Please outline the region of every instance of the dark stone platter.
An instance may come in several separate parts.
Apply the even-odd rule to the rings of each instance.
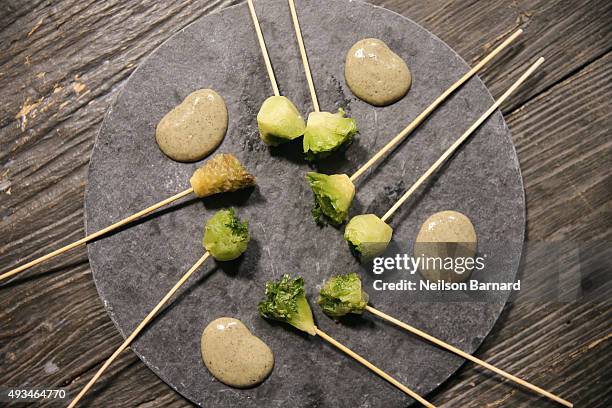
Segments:
[[[255,117],[261,104],[272,93],[246,4],[240,4],[194,22],[159,47],[131,76],[104,121],[91,160],[86,201],[87,234],[189,187],[188,179],[198,164],[179,164],[163,156],[155,142],[155,126],[162,116],[193,90],[211,87],[226,99],[230,120],[227,136],[218,151],[234,153],[257,178],[259,184],[253,190],[175,204],[122,231],[87,246],[96,285],[107,311],[125,337],[203,253],[201,242],[204,222],[216,209],[231,205],[250,222],[252,242],[241,260],[227,264],[205,263],[131,348],[162,379],[187,398],[205,407],[283,407],[288,406],[353,407],[406,406],[411,400],[390,385],[324,342],[259,318],[256,308],[267,281],[286,273],[303,275],[316,320],[322,329],[423,395],[435,389],[461,365],[463,360],[366,314],[337,324],[322,314],[314,302],[321,284],[332,274],[360,270],[341,236],[342,230],[317,227],[311,219],[312,195],[302,176],[311,168],[299,155],[300,144],[268,149],[259,139]],[[320,171],[352,173],[469,68],[465,62],[439,39],[415,23],[395,13],[357,1],[308,1],[296,2],[321,107],[326,111],[343,107],[356,120],[361,133],[347,150],[321,164]],[[523,187],[517,157],[502,115],[496,112],[446,166],[391,219],[395,248],[410,252],[420,224],[433,213],[450,208],[464,213],[472,219],[479,237],[479,251],[491,260],[481,280],[512,281],[519,265],[525,224]],[[369,212],[382,215],[405,189],[494,101],[479,78],[473,78],[373,172],[357,181],[357,195],[351,214]],[[468,293],[456,295],[373,291],[370,286],[373,276],[361,268],[374,306],[472,353],[493,327],[506,301],[506,293],[476,298]],[[209,321],[221,316],[237,317],[273,349],[276,360],[274,372],[261,386],[247,390],[232,389],[215,380],[204,367],[200,354],[200,334]],[[379,37],[408,62],[413,75],[413,85],[406,98],[389,107],[375,108],[354,97],[343,80],[344,55],[354,42],[365,37]],[[286,0],[256,0],[256,6],[280,88],[306,116],[311,104]]]

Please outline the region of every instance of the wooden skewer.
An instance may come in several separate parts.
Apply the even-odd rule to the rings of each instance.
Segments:
[[[275,96],[280,96],[280,95],[277,83],[270,60],[265,42],[252,0],[248,0],[248,5],[255,29],[268,74],[273,90]]]
[[[131,343],[176,292],[189,278],[210,256],[209,252],[207,251],[170,290],[137,327],[125,340],[121,345],[111,356],[96,373],[93,377],[79,393],[69,404],[67,408],[73,408],[92,386],[102,374],[110,365]]]
[[[414,327],[392,317],[368,305],[366,310],[404,329],[437,345],[462,357],[486,368],[512,381],[540,394],[569,408],[573,407],[572,403],[557,396],[543,389],[517,377],[502,370],[459,349],[432,336]]]
[[[360,363],[411,397],[423,405],[430,408],[435,408],[435,406],[420,396],[415,392],[380,369],[347,347],[337,341],[315,326],[316,334],[334,346]]]
[[[545,58],[541,57],[500,97],[476,122],[474,122],[469,128],[458,140],[445,151],[442,155],[410,188],[388,211],[381,219],[385,221],[392,216],[395,211],[407,200],[422,183],[452,155],[455,151],[490,115],[494,113],[497,109],[543,62]]]
[[[294,26],[298,44],[300,51],[305,73],[309,88],[313,105],[314,111],[319,113],[320,109],[312,77],[307,55],[304,44],[301,30],[295,6],[294,0],[288,0],[289,5]]]
[[[0,281],[1,281],[51,258],[61,254],[95,239],[148,214],[179,199],[192,193],[194,188],[190,188],[142,210],[111,225],[87,236],[81,239],[25,264],[0,275]]]
[[[445,91],[435,100],[404,129],[350,177],[350,181],[354,181],[375,163],[404,139],[417,127],[440,105],[456,90],[478,72],[485,65],[504,49],[522,33],[522,29],[518,29],[469,71],[465,74]]]

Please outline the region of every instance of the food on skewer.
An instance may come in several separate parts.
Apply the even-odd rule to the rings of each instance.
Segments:
[[[363,314],[368,304],[369,296],[362,287],[362,283],[358,274],[354,273],[342,274],[333,276],[325,282],[319,294],[317,302],[324,313],[331,317],[337,318],[350,313],[357,314]]]
[[[354,119],[345,117],[345,113],[343,109],[339,109],[337,113],[333,114],[328,112],[313,112],[309,114],[303,140],[303,149],[308,160],[317,160],[328,156],[342,147],[350,143],[357,132],[357,127]]]
[[[336,317],[344,316],[349,313],[362,314],[368,303],[369,296],[362,288],[361,278],[355,273],[350,273],[345,275],[338,275],[328,280],[324,285],[319,294],[317,302],[325,314],[329,316]]]
[[[228,125],[228,114],[226,105],[222,97],[212,89],[200,89],[188,95],[182,102],[167,113],[159,122],[156,129],[156,140],[159,147],[165,155],[174,160],[182,162],[191,162],[200,160],[209,155],[224,139]]]
[[[267,145],[274,146],[296,139],[304,134],[306,127],[305,122],[298,110],[290,100],[284,96],[271,96],[264,101],[257,116],[258,128],[262,139]]]
[[[374,38],[366,38],[355,43],[348,51],[345,62],[345,80],[351,90],[357,97],[374,106],[384,106],[392,104],[403,98],[410,88],[412,81],[411,73],[405,61],[395,53],[381,40]]]
[[[306,127],[303,119],[297,108],[288,98],[281,96],[278,87],[263,35],[259,23],[253,2],[253,0],[247,0],[247,2],[269,78],[272,86],[274,95],[266,99],[262,105],[258,113],[257,118],[258,126],[261,139],[269,146],[277,146],[295,139],[303,135]]]
[[[349,177],[352,183],[363,174],[386,154],[391,151],[401,142],[455,91],[479,71],[485,65],[504,49],[523,32],[519,29],[512,34],[490,53],[439,96],[405,128],[397,135],[393,138],[354,173]],[[311,93],[313,104],[318,107],[315,90],[311,80],[305,50],[301,49],[303,62],[307,76]],[[297,16],[293,13],[294,24],[296,27],[296,34],[298,34],[298,43],[300,44],[301,37],[299,35],[299,24],[297,21]]]
[[[217,261],[230,261],[236,259],[246,251],[250,238],[248,227],[248,221],[242,221],[237,217],[233,208],[227,209],[220,209],[208,220],[205,226],[204,238],[202,243],[207,252]]]
[[[218,154],[213,157],[196,170],[190,179],[190,183],[196,196],[201,198],[220,193],[227,192],[232,192],[255,185],[255,177],[250,174],[242,165],[238,159],[232,154]]]
[[[238,388],[246,388],[255,386],[263,382],[270,374],[274,365],[274,356],[272,350],[262,340],[257,337],[238,319],[227,317],[222,317],[214,320],[204,329],[201,339],[201,348],[202,358],[209,372],[220,381],[227,385]]]
[[[357,314],[362,314],[367,311],[428,341],[492,371],[539,394],[570,408],[573,404],[541,388],[504,371],[445,342],[410,325],[386,314],[368,304],[368,294],[363,290],[360,278],[355,272],[347,274],[334,276],[327,281],[320,292],[318,303],[321,307],[323,312],[335,319],[350,313]]]
[[[293,23],[305,73],[311,96],[314,111],[309,114],[303,141],[303,149],[308,160],[317,160],[326,157],[351,141],[353,137],[357,132],[357,127],[354,119],[344,117],[345,113],[342,108],[335,114],[328,112],[321,112],[319,106],[306,51],[303,41],[301,30],[295,6],[293,0],[289,0],[289,5]]]
[[[475,229],[469,218],[463,214],[455,211],[443,211],[431,215],[422,225],[417,236],[414,248],[414,257],[422,256],[443,259],[450,258],[456,258],[473,259],[476,253],[477,237]],[[466,262],[463,273],[450,269],[443,268],[438,264],[429,265],[429,263],[420,266],[418,270],[421,275],[428,280],[434,282],[442,280],[448,282],[461,282],[466,280],[470,277],[474,264]]]
[[[337,341],[315,326],[313,319],[312,312],[305,295],[304,282],[301,276],[293,279],[287,274],[278,280],[266,283],[265,297],[259,304],[258,309],[261,316],[266,318],[288,323],[300,330],[321,338],[359,362],[425,406],[430,407],[435,407],[416,393],[353,351]]]
[[[265,294],[265,298],[258,304],[258,310],[261,316],[270,319],[281,321],[289,324],[300,330],[315,336],[316,332],[312,312],[305,295],[304,285],[304,281],[300,276],[292,280],[289,275],[284,275],[280,280],[266,283]]]
[[[242,221],[236,216],[233,208],[220,210],[212,217],[206,223],[203,241],[204,246],[217,261],[230,261],[236,259],[246,250],[250,238],[248,228],[248,222]]]
[[[204,197],[219,193],[230,192],[255,185],[255,177],[246,171],[236,157],[230,154],[219,154],[214,156],[196,170],[190,180],[192,187],[185,190],[110,225],[83,238],[27,263],[4,273],[0,275],[0,281],[4,280],[38,264],[100,237],[175,201],[193,193],[198,197]]]
[[[348,211],[355,194],[355,188],[353,184],[346,175],[327,175],[314,172],[310,172],[305,176],[314,194],[315,204],[312,210],[313,217],[318,224],[322,224],[325,219],[334,225],[339,225],[344,222],[348,215]]]
[[[362,214],[352,218],[346,226],[344,234],[344,238],[347,242],[352,253],[363,260],[368,260],[383,254],[392,238],[393,230],[389,225],[373,214]]]
[[[386,222],[394,213],[417,189],[422,184],[460,147],[499,107],[544,61],[544,58],[540,57],[534,64],[532,64],[526,72],[522,74],[520,78],[499,98],[442,154],[436,161],[398,200],[380,219],[382,222]],[[368,234],[368,226],[364,223],[353,223],[351,235],[364,235]],[[386,247],[386,245],[376,248],[382,253]],[[351,240],[348,245],[352,245]]]
[[[224,259],[217,259],[211,252],[206,251],[196,262],[178,281],[151,311],[147,315],[144,319],[105,362],[85,386],[70,403],[68,408],[74,408],[80,400],[109,366],[134,340],[140,333],[151,321],[164,306],[168,303],[170,299],[201,265],[211,256],[220,262]],[[232,247],[234,238],[233,234],[220,234],[218,238],[217,244],[224,247]],[[220,212],[228,210],[220,210]]]

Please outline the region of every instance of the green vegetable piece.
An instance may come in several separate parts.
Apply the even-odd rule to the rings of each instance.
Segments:
[[[316,335],[312,312],[305,295],[304,285],[304,281],[300,276],[295,279],[291,279],[289,275],[285,275],[278,281],[267,282],[265,292],[265,298],[259,303],[258,308],[260,315],[263,317],[288,323],[300,330],[304,331],[312,335]]]
[[[190,179],[190,183],[196,196],[201,198],[220,193],[235,191],[255,185],[255,177],[248,172],[234,155],[230,154],[216,154],[195,171]]]
[[[374,214],[362,214],[354,217],[350,220],[345,229],[344,237],[353,252],[364,259],[370,259],[382,255],[385,251],[392,237],[393,229],[387,224]]]
[[[349,313],[362,314],[368,303],[368,295],[362,288],[362,284],[359,276],[355,272],[343,275],[338,275],[329,279],[321,290],[317,301],[324,313],[332,317],[340,317]]]
[[[267,145],[274,146],[290,141],[304,134],[306,127],[304,120],[295,106],[289,99],[283,96],[271,96],[264,101],[257,116],[257,120],[260,136]]]
[[[313,172],[309,172],[306,176],[314,194],[315,201],[315,205],[312,211],[313,216],[317,223],[321,223],[324,214],[332,225],[340,225],[347,218],[349,209],[355,194],[355,188],[352,182],[347,175],[343,174],[335,175],[329,175]]]
[[[339,109],[338,113],[334,114],[327,112],[313,112],[309,114],[303,140],[303,149],[309,161],[326,157],[346,143],[350,142],[357,131],[356,123],[354,119],[344,117],[345,113],[343,109]]]
[[[212,217],[206,223],[203,241],[204,246],[217,261],[229,261],[238,258],[246,249],[250,238],[248,228],[248,222],[242,222],[235,214],[233,208],[220,210]]]

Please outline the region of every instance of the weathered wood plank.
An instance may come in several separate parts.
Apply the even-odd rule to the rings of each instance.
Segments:
[[[0,196],[0,270],[4,270],[32,254],[39,255],[82,236],[82,207],[87,165],[97,129],[116,92],[142,58],[173,33],[203,15],[236,1],[118,1],[87,0],[29,1],[8,0],[0,3]],[[520,25],[526,32],[520,46],[487,69],[482,77],[496,95],[516,76],[512,74],[521,64],[543,52],[547,57],[546,74],[516,96],[505,109],[512,128],[526,183],[530,239],[610,240],[610,183],[609,163],[610,95],[610,2],[600,1],[451,1],[411,2],[388,0],[375,2],[407,15],[441,37],[470,63],[480,58],[491,46],[491,39],[503,37]],[[75,393],[122,340],[104,311],[92,281],[84,248],[34,270],[0,290],[0,384],[66,386]],[[609,306],[517,304],[508,310],[477,354],[586,406],[606,406],[603,396],[611,384],[604,374],[610,370]],[[109,371],[87,399],[91,406],[190,406],[145,367],[133,354],[126,353]],[[482,371],[469,364],[432,396],[434,402],[448,406],[533,405],[534,396],[482,375]],[[570,322],[558,327],[556,321]]]
[[[542,94],[508,117],[508,123],[512,128],[525,182],[529,220],[533,220],[529,225],[527,238],[531,240],[560,240],[579,241],[590,240],[609,241],[612,236],[611,224],[612,170],[609,165],[612,151],[612,141],[609,136],[612,124],[610,96],[612,92],[612,54],[608,53],[548,92]]]

